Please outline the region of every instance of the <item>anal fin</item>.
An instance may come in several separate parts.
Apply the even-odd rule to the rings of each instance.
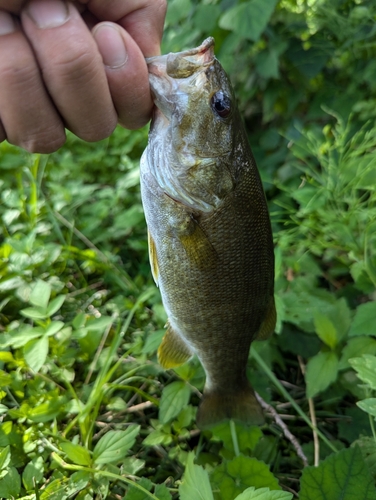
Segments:
[[[265,340],[271,337],[275,329],[276,323],[276,311],[274,297],[275,296],[271,296],[268,305],[267,312],[255,339],[256,340]]]
[[[168,369],[176,367],[181,365],[189,359],[192,355],[191,351],[178,334],[174,331],[168,322],[168,327],[166,332],[159,347],[158,352],[158,358],[159,362],[163,368]]]

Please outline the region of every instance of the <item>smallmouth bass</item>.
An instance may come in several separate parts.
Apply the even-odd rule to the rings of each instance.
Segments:
[[[153,277],[160,289],[163,303],[168,316],[167,330],[158,351],[159,362],[165,369],[179,366],[196,353],[206,372],[206,384],[197,416],[197,425],[204,429],[226,419],[235,419],[247,424],[263,423],[263,413],[245,373],[252,340],[268,338],[274,332],[276,317],[274,299],[274,255],[271,228],[265,196],[255,161],[249,145],[229,79],[214,54],[214,38],[208,38],[196,49],[148,58],[149,79],[155,104],[148,145],[141,159],[141,194],[148,228],[149,254]]]

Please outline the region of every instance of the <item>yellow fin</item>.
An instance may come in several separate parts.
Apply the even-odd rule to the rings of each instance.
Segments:
[[[276,324],[276,311],[274,297],[273,295],[270,299],[267,311],[265,318],[255,339],[258,340],[265,340],[271,337],[274,332]]]
[[[179,235],[179,239],[185,250],[190,261],[198,268],[207,268],[216,263],[218,256],[213,246],[197,221],[192,220],[193,225],[193,231],[189,234]]]
[[[181,365],[190,358],[192,354],[188,347],[181,338],[171,327],[172,326],[168,324],[167,330],[163,338],[158,350],[158,358],[159,362],[163,368],[168,369],[176,367]]]
[[[207,429],[223,421],[232,419],[247,425],[261,425],[265,422],[261,407],[256,398],[253,390],[248,381],[245,381],[242,386],[238,386],[231,392],[223,392],[219,390],[204,392],[202,401],[199,407],[196,420],[197,424],[200,429]]]
[[[151,268],[153,278],[157,286],[158,286],[159,269],[158,264],[155,243],[151,235],[149,229],[148,231],[148,241],[149,257]]]

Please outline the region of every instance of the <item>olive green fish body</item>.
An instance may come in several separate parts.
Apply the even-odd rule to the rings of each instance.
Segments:
[[[160,363],[167,368],[177,366],[194,354],[200,359],[207,376],[203,400],[196,420],[200,427],[206,427],[227,418],[234,418],[247,423],[261,423],[262,414],[246,376],[246,370],[250,344],[255,338],[266,338],[274,330],[275,314],[273,294],[274,266],[273,246],[268,212],[260,177],[242,125],[231,86],[222,68],[212,53],[213,40],[208,38],[198,49],[149,59],[150,80],[157,107],[149,138],[149,143],[141,162],[141,179],[142,197],[149,233],[149,249],[153,275],[159,287],[168,317],[168,328],[159,350]],[[221,114],[217,115],[216,104]]]

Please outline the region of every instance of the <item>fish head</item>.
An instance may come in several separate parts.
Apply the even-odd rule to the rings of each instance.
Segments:
[[[177,53],[148,58],[149,79],[155,106],[149,140],[149,154],[153,154],[154,175],[160,186],[170,197],[194,210],[209,212],[218,207],[222,202],[227,193],[233,189],[233,176],[231,170],[231,156],[235,146],[236,122],[240,120],[232,87],[228,77],[214,54],[214,38],[208,38],[197,48]]]

